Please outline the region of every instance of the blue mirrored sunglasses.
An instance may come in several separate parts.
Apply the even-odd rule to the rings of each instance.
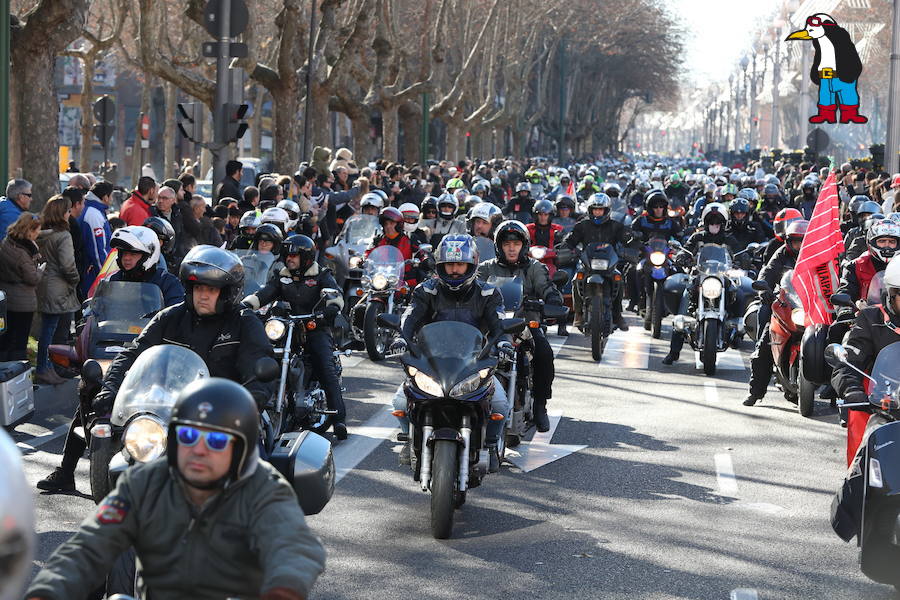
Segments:
[[[219,452],[224,451],[228,446],[229,442],[233,439],[233,435],[227,433],[215,431],[202,431],[193,427],[180,425],[176,427],[176,435],[178,443],[183,446],[191,447],[196,445],[203,436],[206,445],[209,450]]]

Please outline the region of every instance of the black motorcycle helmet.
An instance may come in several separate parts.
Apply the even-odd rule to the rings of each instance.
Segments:
[[[552,222],[553,216],[555,211],[552,203],[548,200],[543,199],[536,202],[535,203],[532,208],[532,213],[537,224],[537,218],[539,214],[545,214],[549,215],[548,224]]]
[[[575,212],[576,206],[574,199],[570,196],[566,194],[562,194],[557,197],[555,208],[557,212],[562,208],[567,208],[573,213]],[[574,216],[574,214],[570,214],[570,217]]]
[[[179,425],[184,425],[223,432],[233,435],[233,456],[230,470],[226,476],[201,489],[214,489],[226,487],[235,482],[255,467],[258,460],[259,417],[257,405],[250,393],[242,386],[230,380],[219,378],[204,378],[194,381],[182,390],[173,408],[168,430],[167,447],[167,459],[171,468],[181,476],[177,463],[178,437],[176,430]]]
[[[243,290],[244,272],[243,265],[238,257],[231,252],[214,246],[206,245],[198,245],[189,251],[182,261],[179,272],[179,278],[185,290],[185,303],[191,312],[195,312],[193,301],[193,286],[199,284],[219,288],[221,292],[216,305],[216,314],[222,314],[236,305]]]
[[[863,228],[866,220],[873,214],[881,213],[881,206],[875,201],[867,199],[867,200],[859,205],[856,215],[856,220],[859,227]]]
[[[302,274],[306,272],[315,260],[316,250],[315,245],[312,239],[305,235],[299,234],[295,234],[288,237],[282,244],[282,261],[286,263],[287,256],[295,254],[300,256],[300,267],[293,273],[298,274]]]
[[[733,200],[729,206],[729,211],[732,223],[736,225],[743,225],[749,221],[750,209],[750,203],[744,198],[738,197]],[[744,217],[740,219],[735,217],[735,213],[744,213]]]
[[[438,199],[433,196],[429,196],[422,200],[420,207],[421,214],[423,219],[431,219],[436,218],[438,210]],[[430,211],[433,211],[434,215],[429,217],[425,214]]]
[[[526,264],[528,261],[528,255],[530,243],[530,236],[526,227],[520,221],[514,220],[509,220],[501,223],[497,228],[494,235],[495,245],[495,254],[499,263],[511,266]],[[506,240],[519,239],[522,243],[522,247],[516,260],[512,265],[507,261],[505,254],[502,249],[502,245]]]
[[[657,207],[661,207],[664,209],[660,221],[668,217],[668,198],[662,190],[654,189],[648,193],[644,200],[645,205],[648,218],[652,220],[657,220],[654,216],[653,209]]]
[[[803,195],[809,197],[815,194],[817,185],[813,181],[805,180],[801,186],[801,191]]]
[[[155,216],[149,218],[144,221],[143,226],[148,228],[155,232],[160,240],[161,246],[161,251],[165,254],[171,253],[175,247],[175,241],[176,233],[170,222],[161,217]]]
[[[275,255],[280,255],[283,240],[283,235],[279,227],[271,223],[265,223],[258,227],[254,235],[251,245],[251,250],[258,250],[258,245],[260,241],[271,241],[274,245],[271,253]]]

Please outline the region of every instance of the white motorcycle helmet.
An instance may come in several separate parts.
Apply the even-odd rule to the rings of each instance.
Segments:
[[[21,452],[4,430],[0,430],[0,600],[18,600],[23,597],[25,584],[30,577],[35,546],[33,494],[25,479],[21,456]]]
[[[288,226],[290,219],[287,211],[282,208],[276,207],[272,207],[265,210],[262,214],[260,220],[262,224],[270,223],[276,225],[284,233],[288,231]]]
[[[384,207],[384,201],[380,195],[373,192],[369,192],[363,196],[360,202],[360,209],[362,209],[369,206],[374,207],[379,211]]]
[[[141,226],[126,226],[115,231],[111,238],[110,247],[119,250],[116,261],[120,270],[126,271],[121,261],[121,251],[140,252],[144,256],[133,269],[147,272],[156,268],[161,254],[159,239],[155,232],[149,228]]]
[[[457,199],[453,194],[445,193],[438,199],[438,213],[439,217],[448,220],[455,218],[459,208],[459,203]]]
[[[284,210],[288,215],[287,230],[293,230],[299,221],[301,211],[299,205],[292,200],[284,199],[275,206]]]
[[[891,220],[883,219],[872,224],[867,232],[867,244],[869,253],[874,257],[886,263],[890,261],[897,254],[898,248],[884,247],[878,247],[877,240],[884,238],[893,238],[899,247],[900,245],[900,225]]]
[[[900,316],[894,305],[896,296],[900,293],[900,255],[897,255],[889,261],[884,271],[883,283],[882,300],[883,308],[895,318]]]
[[[420,210],[414,203],[403,203],[398,208],[404,218],[404,222],[407,219],[415,219],[415,221],[411,223],[407,222],[404,223],[404,230],[407,235],[412,234],[418,227],[418,220],[420,216]]]
[[[721,226],[723,231],[726,226],[727,226],[729,219],[728,211],[724,204],[717,202],[713,202],[707,204],[704,208],[701,215],[701,226],[709,232],[709,226],[708,221],[715,216],[721,217],[722,221]]]

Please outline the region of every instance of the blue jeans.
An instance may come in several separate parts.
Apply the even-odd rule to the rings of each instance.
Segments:
[[[37,371],[45,371],[52,368],[49,358],[49,345],[52,343],[53,337],[62,314],[57,314],[41,313],[41,330],[38,342],[37,363]]]
[[[847,84],[836,77],[830,79],[820,79],[819,88],[818,104],[825,106],[831,106],[837,104],[849,106],[855,106],[859,105],[859,97],[857,91],[857,84],[856,80]]]
[[[494,392],[491,401],[491,411],[505,415],[504,420],[498,421],[488,421],[485,434],[486,442],[491,443],[496,442],[503,430],[506,418],[509,418],[510,407],[507,395],[501,383],[496,377],[493,378],[494,386]],[[401,383],[393,399],[393,409],[405,411],[407,408],[407,400]],[[398,417],[401,430],[404,434],[409,432],[409,421],[407,417]]]

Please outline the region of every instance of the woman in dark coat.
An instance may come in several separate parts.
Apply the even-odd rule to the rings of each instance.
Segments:
[[[42,274],[38,266],[40,256],[36,242],[41,228],[39,216],[29,212],[22,212],[14,223],[9,226],[6,237],[0,243],[0,291],[5,292],[7,304],[6,332],[0,336],[0,361],[20,361],[27,360],[27,344],[34,313],[37,309],[37,286]]]

